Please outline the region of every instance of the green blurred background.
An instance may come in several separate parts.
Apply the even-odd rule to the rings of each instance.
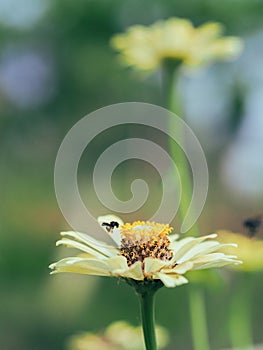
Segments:
[[[261,211],[263,202],[263,163],[262,159],[263,143],[263,2],[259,0],[189,0],[185,1],[109,0],[93,1],[75,0],[0,0],[0,149],[1,161],[0,170],[1,192],[0,233],[0,350],[64,350],[67,337],[78,331],[98,331],[117,319],[123,319],[135,324],[139,323],[137,300],[131,288],[112,279],[70,275],[49,276],[48,265],[64,253],[55,247],[59,231],[69,229],[56,203],[53,182],[54,163],[58,148],[68,130],[83,116],[101,107],[119,102],[138,101],[161,104],[160,80],[158,73],[146,78],[121,66],[109,44],[111,36],[134,24],[147,24],[173,16],[190,18],[196,26],[211,20],[223,22],[227,35],[237,35],[245,38],[245,51],[236,62],[215,64],[192,75],[185,74],[181,80],[186,114],[189,123],[199,138],[207,157],[210,179],[208,199],[200,220],[200,226],[204,234],[224,227],[241,233],[243,218]],[[157,322],[168,328],[179,349],[191,349],[187,287],[183,286],[175,290],[162,289],[158,294]],[[224,284],[206,289],[211,349],[220,349],[230,346],[227,332],[229,296],[234,294],[233,281],[228,272],[223,272]],[[263,323],[263,294],[262,273],[250,275],[254,343],[263,343],[262,327]],[[105,134],[96,139],[86,151],[79,175],[91,180],[92,168],[99,154],[112,142],[110,136]],[[115,188],[121,199],[129,198],[129,191],[121,193],[120,188],[129,187],[131,178],[137,174],[136,166],[126,164],[116,173]],[[104,214],[106,209],[95,200],[86,201],[94,215]],[[143,133],[135,129],[120,129],[115,132],[116,139]],[[148,179],[150,187],[156,188],[156,172],[148,176],[149,169],[143,167],[140,175]],[[154,199],[139,213],[141,217],[155,208]],[[151,199],[159,198],[158,189]]]

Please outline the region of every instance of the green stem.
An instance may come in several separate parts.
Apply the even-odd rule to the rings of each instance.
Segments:
[[[209,346],[207,326],[205,307],[204,293],[198,287],[192,286],[189,291],[190,311],[192,334],[194,349],[197,350],[209,350]]]
[[[230,309],[229,326],[230,336],[233,349],[252,349],[253,340],[251,322],[251,307],[249,278],[248,274],[245,274],[245,284],[243,279],[243,275],[242,273],[241,279],[237,285],[236,290],[233,294],[233,296],[231,299]]]
[[[194,347],[195,350],[209,350],[209,345],[206,316],[204,295],[202,290],[193,288],[190,291],[189,297],[192,334]],[[188,162],[182,149],[170,139],[169,144],[171,155],[177,167],[181,182],[182,196],[179,207],[179,214],[180,222],[182,223],[188,210],[192,194],[192,180]],[[166,99],[166,104],[171,112],[175,113],[181,117],[183,117],[180,94],[179,96],[178,82],[179,68],[180,62],[165,61],[163,68],[163,88]],[[188,231],[186,234],[188,235],[199,236],[199,231],[196,222]],[[170,126],[170,130],[179,127],[175,120],[172,120]],[[183,129],[181,132],[181,137],[183,137]]]
[[[157,347],[155,331],[154,303],[154,299],[156,291],[163,287],[163,283],[159,280],[148,280],[138,281],[131,279],[125,278],[125,281],[134,288],[139,298],[141,314],[141,319],[144,337],[146,350],[157,350]]]
[[[190,204],[192,193],[192,180],[188,162],[183,151],[179,145],[174,142],[170,137],[169,139],[169,146],[172,157],[177,167],[178,172],[180,177],[182,193],[183,194],[179,205],[179,213],[178,211],[180,222],[182,223],[185,217]],[[164,97],[165,103],[168,107],[170,111],[176,114],[182,118],[183,114],[182,111],[181,100],[178,87],[178,74],[179,76],[178,62],[166,61],[163,66],[163,88],[165,95]],[[188,235],[197,236],[199,233],[197,225],[193,225],[186,234]],[[172,119],[169,126],[170,130],[180,127],[176,121]],[[185,130],[181,130],[182,144],[184,143],[183,135]]]
[[[155,292],[151,291],[147,293],[143,293],[139,294],[140,307],[141,313],[141,318],[144,336],[146,350],[157,350],[157,347],[155,331],[154,307],[154,302]]]

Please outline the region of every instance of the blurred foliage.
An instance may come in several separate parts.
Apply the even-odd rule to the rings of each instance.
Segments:
[[[141,326],[134,327],[126,322],[118,321],[113,323],[108,326],[104,333],[101,332],[97,334],[91,333],[81,333],[74,335],[69,339],[68,344],[68,350],[87,350],[91,349],[96,350],[142,350],[144,347],[144,341],[143,334]],[[168,344],[169,338],[167,331],[163,328],[159,326],[156,326],[156,333],[158,348],[162,349]]]
[[[55,246],[59,231],[66,229],[67,225],[57,206],[53,184],[53,169],[57,150],[66,132],[84,115],[105,105],[127,101],[144,101],[160,105],[161,99],[158,76],[143,80],[135,73],[120,66],[113,51],[109,48],[109,40],[112,35],[136,23],[149,24],[158,19],[176,16],[189,18],[197,25],[209,20],[223,22],[227,35],[247,35],[262,28],[263,4],[262,0],[189,0],[185,1],[107,0],[95,1],[47,0],[47,11],[34,25],[22,27],[0,22],[0,174],[1,188],[0,231],[0,347],[4,350],[63,350],[65,339],[79,330],[96,331],[119,319],[127,320],[133,324],[139,324],[137,301],[131,289],[121,284],[117,287],[116,280],[69,276],[50,277],[47,265],[56,259]],[[241,218],[248,211],[255,209],[244,202],[242,208],[229,200],[217,179],[219,154],[212,154],[209,160],[211,184],[208,202],[201,220],[201,228],[206,231],[222,228],[241,230]],[[179,349],[189,349],[191,345],[186,287],[181,287],[175,290],[161,290],[158,295],[157,314],[158,323],[168,328]],[[207,291],[210,337],[213,350],[229,344],[226,327],[226,305],[231,288],[231,276],[226,272],[223,276],[229,288]],[[255,342],[262,342],[262,274],[258,273],[250,281]],[[85,171],[94,162],[99,151],[110,142],[110,136],[105,135],[86,156]],[[241,120],[235,113],[242,108],[243,88],[234,101],[235,122]],[[123,130],[117,133],[119,138],[130,131]],[[225,305],[217,308],[217,317],[214,316],[214,305]],[[94,204],[94,212],[101,210],[100,204]],[[10,15],[20,8],[17,1],[18,8],[10,8]],[[237,127],[230,129],[229,139],[231,138]],[[156,185],[157,177],[153,175],[152,186]],[[26,58],[30,57],[32,66],[27,64]],[[122,169],[119,178],[128,170]]]

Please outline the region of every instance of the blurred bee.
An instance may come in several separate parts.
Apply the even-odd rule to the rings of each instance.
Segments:
[[[262,215],[258,215],[253,217],[248,218],[243,221],[243,225],[248,231],[249,238],[254,236],[258,233],[258,229],[259,229],[263,221],[263,217]]]
[[[109,233],[113,232],[113,231],[115,227],[117,228],[119,227],[119,223],[116,221],[112,221],[108,222],[104,222],[100,225],[103,226],[105,226],[105,228]]]

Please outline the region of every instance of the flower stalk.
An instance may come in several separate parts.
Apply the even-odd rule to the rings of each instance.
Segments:
[[[141,320],[146,350],[158,350],[157,345],[155,327],[155,295],[156,291],[162,287],[163,283],[157,280],[148,280],[140,282],[132,280],[133,279],[129,279],[125,281],[134,287],[139,300],[140,306]]]
[[[180,95],[178,86],[179,82],[179,76],[181,61],[177,60],[164,60],[162,72],[163,80],[163,84],[164,102],[171,112],[175,113],[181,117],[183,115],[182,110],[181,96]],[[178,171],[180,178],[182,191],[183,195],[180,202],[179,209],[179,216],[181,224],[186,215],[191,200],[192,188],[192,182],[189,168],[187,160],[181,148],[170,138],[169,141],[169,146],[172,157],[175,161]],[[186,235],[198,236],[199,233],[197,225],[193,225],[187,232]],[[169,126],[170,130],[177,129],[181,126],[172,119]],[[183,138],[184,130],[181,130],[182,143],[186,142]]]
[[[154,305],[154,302],[155,292],[149,291],[151,292],[138,294],[140,303],[141,319],[144,336],[146,350],[157,350],[157,345],[155,331]]]

